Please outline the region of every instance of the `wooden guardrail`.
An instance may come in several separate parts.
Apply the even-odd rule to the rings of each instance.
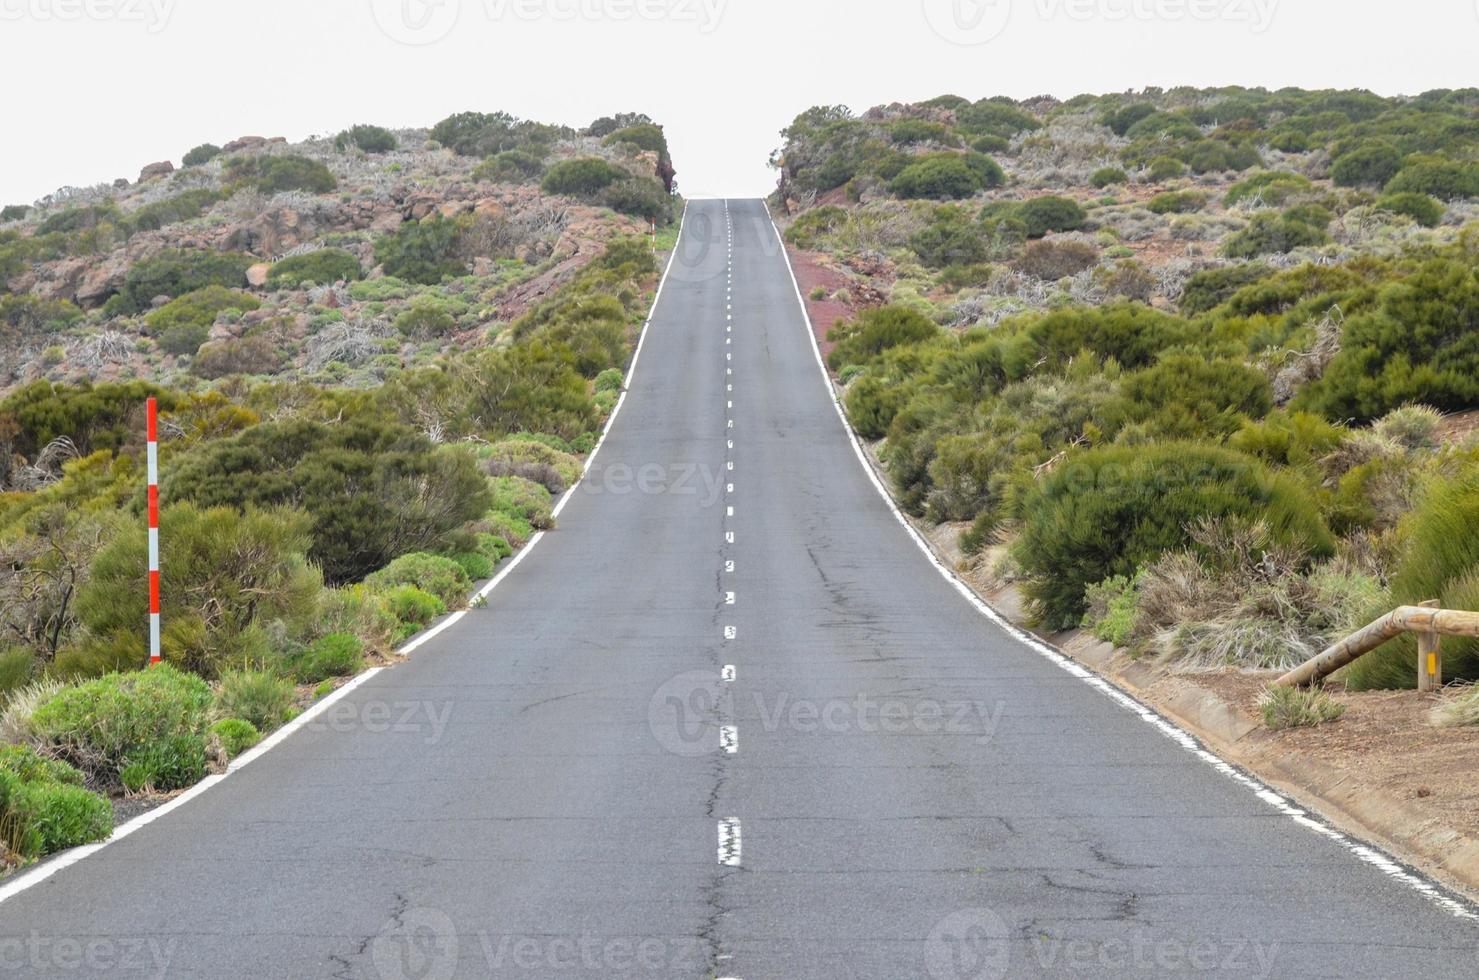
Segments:
[[[1419,691],[1432,691],[1443,686],[1440,635],[1479,637],[1479,613],[1438,608],[1437,600],[1417,606],[1401,606],[1280,677],[1274,684],[1281,686],[1306,686],[1320,680],[1404,632],[1417,633],[1419,641],[1418,686]]]

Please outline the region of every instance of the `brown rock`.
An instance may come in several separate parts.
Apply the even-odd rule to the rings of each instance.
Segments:
[[[127,258],[121,253],[115,254],[90,265],[75,289],[75,300],[80,306],[89,307],[100,305],[111,295],[121,289],[125,281],[129,266]]]
[[[402,214],[397,211],[391,211],[376,216],[370,223],[370,230],[381,233],[393,233],[404,220]]]
[[[419,193],[407,198],[403,212],[409,220],[420,220],[428,216],[437,209],[441,202],[434,194]]]
[[[146,165],[142,170],[138,179],[139,183],[161,178],[172,174],[175,169],[171,161],[166,160]]]
[[[257,136],[243,136],[226,144],[222,147],[223,153],[230,153],[257,148],[268,143],[267,139]]]
[[[270,264],[266,263],[258,263],[249,267],[246,272],[246,277],[249,284],[253,287],[260,288],[266,284],[271,268]]]

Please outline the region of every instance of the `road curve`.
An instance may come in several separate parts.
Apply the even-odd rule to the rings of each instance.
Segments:
[[[1473,977],[1479,928],[1445,903],[1308,826],[979,614],[915,546],[861,466],[821,376],[788,266],[760,201],[693,202],[617,423],[551,532],[477,609],[419,648],[406,663],[370,677],[316,720],[197,798],[0,904],[0,976],[363,977],[391,980],[463,977],[1001,978],[1010,976]]]

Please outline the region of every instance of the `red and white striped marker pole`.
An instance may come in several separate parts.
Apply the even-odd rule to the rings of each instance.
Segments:
[[[150,666],[161,662],[160,609],[159,514],[157,420],[157,400],[152,397],[147,400],[147,459],[148,553]]]

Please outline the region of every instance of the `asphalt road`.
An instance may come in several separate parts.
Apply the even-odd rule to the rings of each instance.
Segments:
[[[0,904],[0,976],[363,977],[391,980],[460,977],[1000,978],[1010,976],[1473,977],[1479,969],[1479,927],[1289,815],[979,615],[910,541],[857,460],[821,378],[788,269],[760,201],[694,202],[622,410],[592,469],[551,532],[477,609],[394,668],[371,677],[304,730],[189,803]]]

